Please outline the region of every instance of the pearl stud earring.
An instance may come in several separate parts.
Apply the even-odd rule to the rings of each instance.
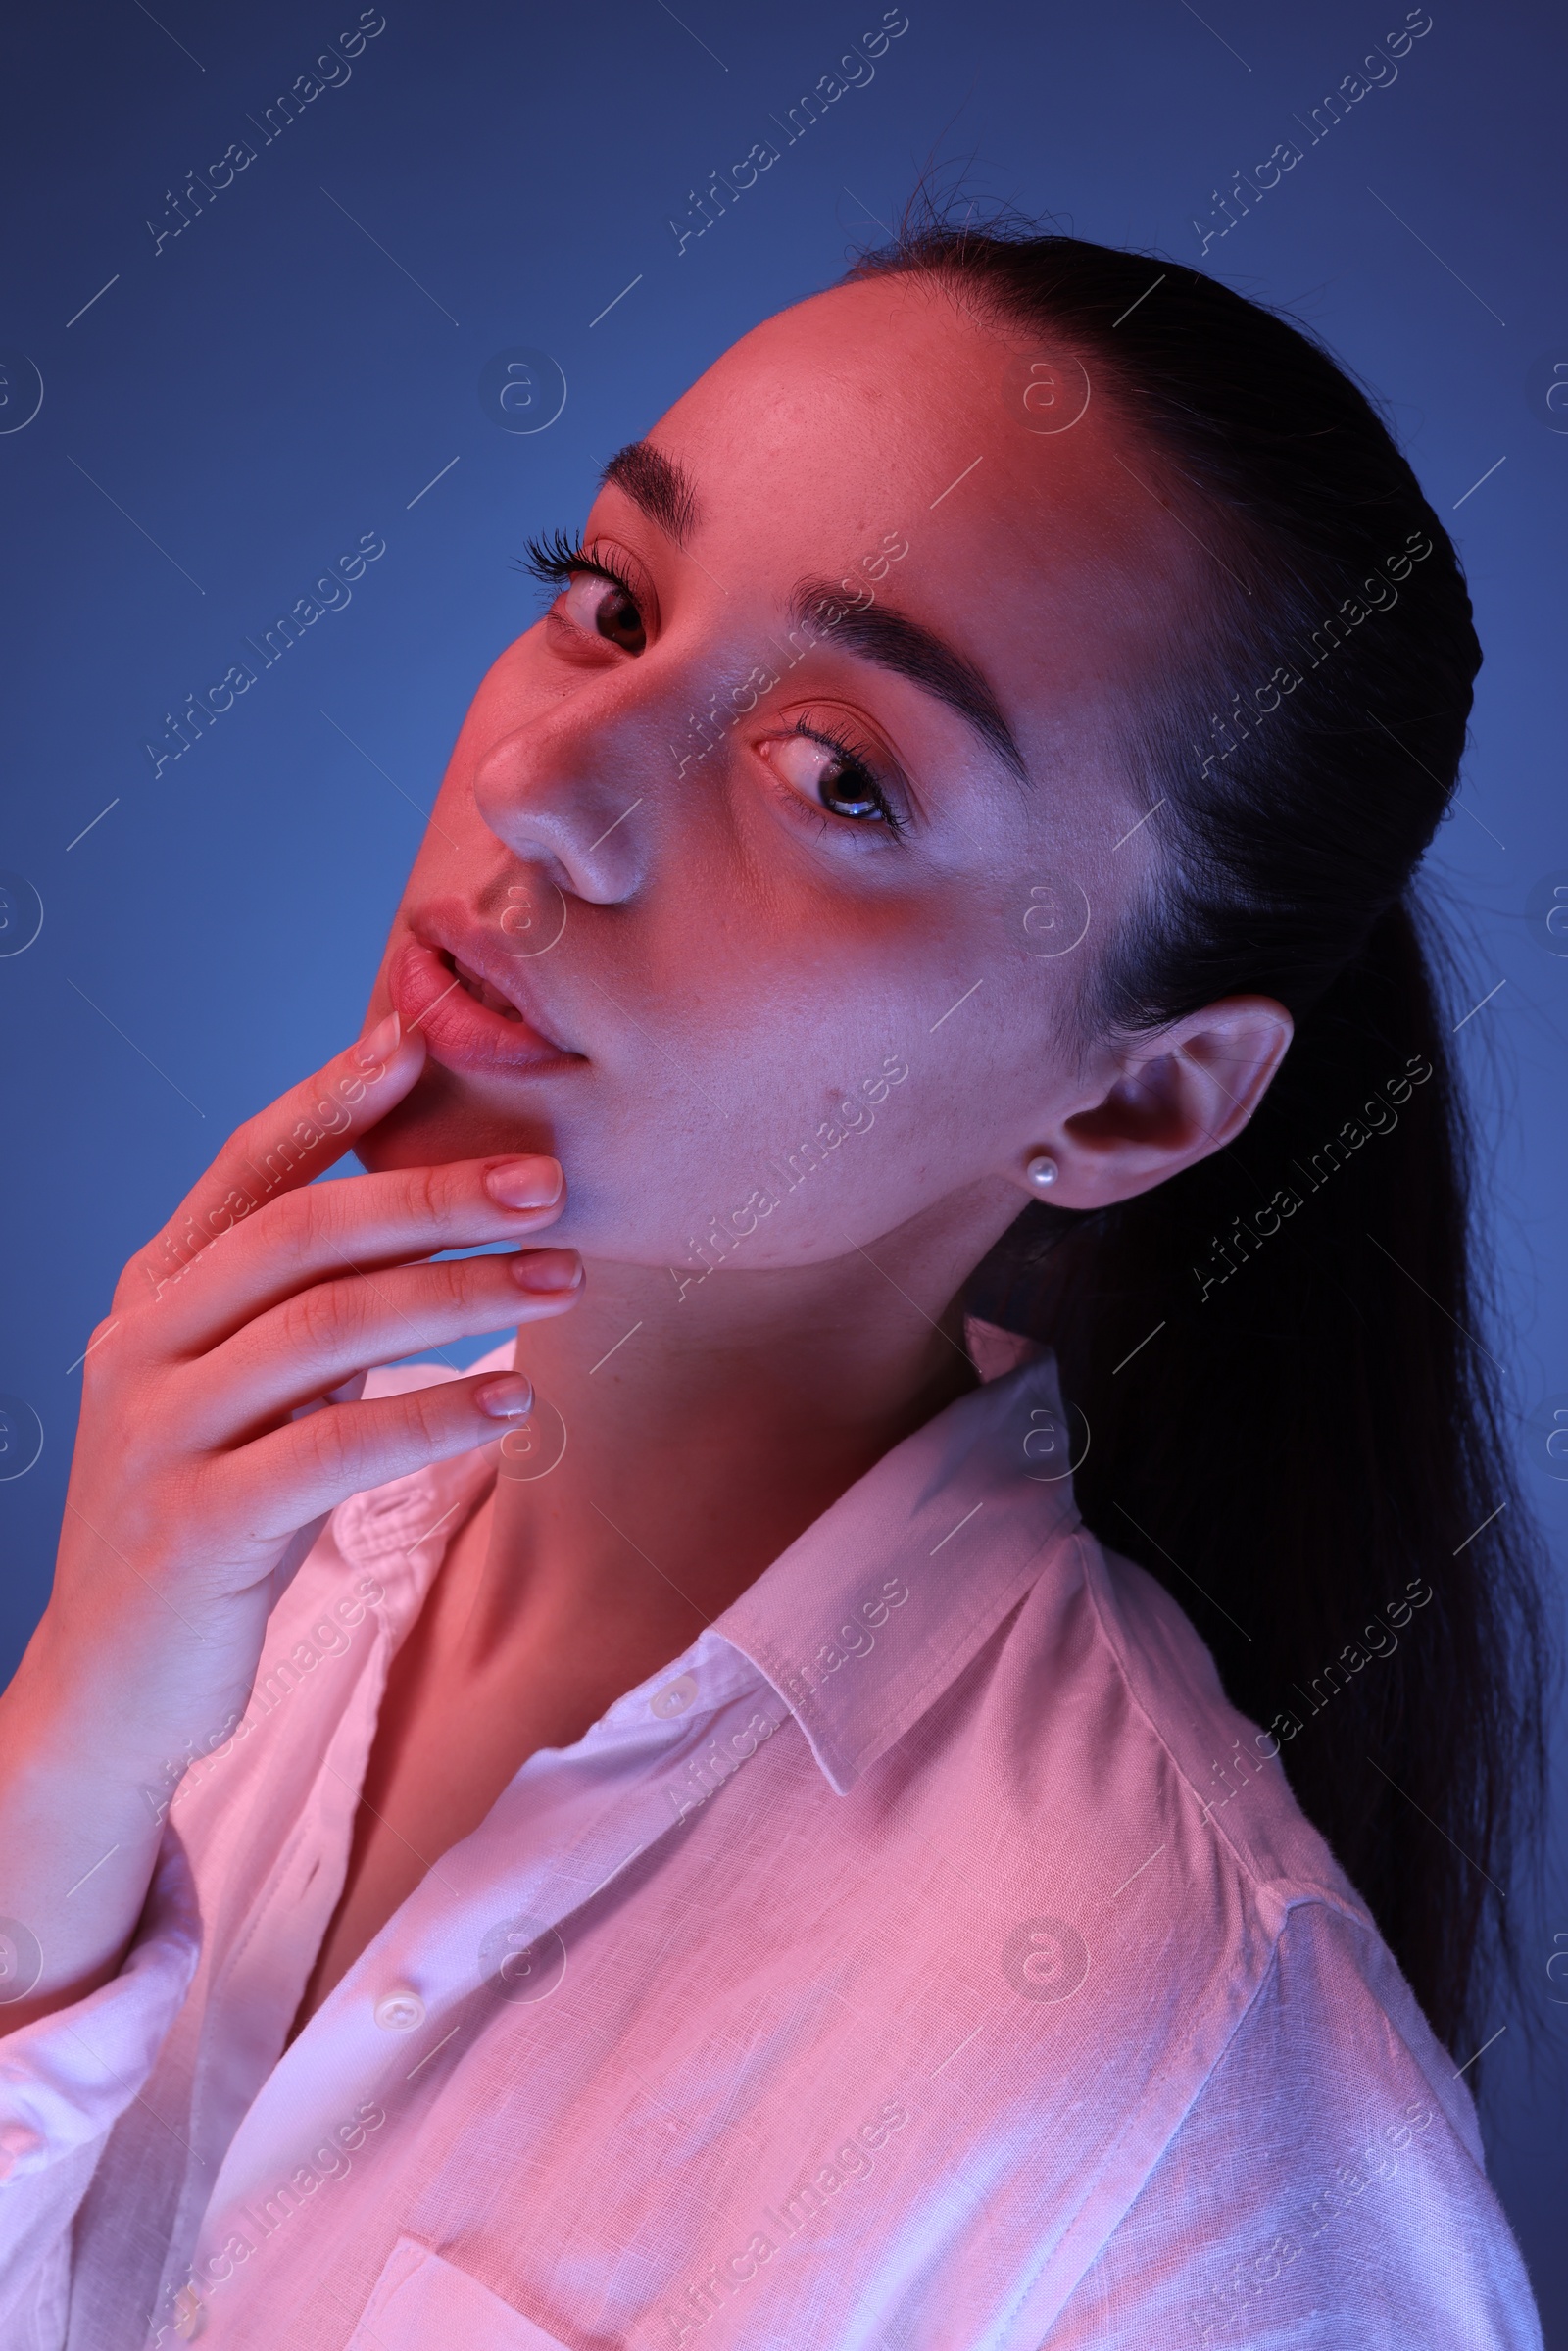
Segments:
[[[1035,1191],[1044,1193],[1055,1184],[1059,1174],[1058,1162],[1050,1153],[1040,1152],[1031,1157],[1026,1165],[1025,1172],[1026,1180]]]

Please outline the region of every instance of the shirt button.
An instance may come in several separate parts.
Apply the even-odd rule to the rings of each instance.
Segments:
[[[686,1673],[662,1688],[649,1700],[651,1711],[662,1717],[669,1717],[685,1712],[697,1693],[698,1684],[694,1674]]]
[[[400,1989],[381,1997],[373,2011],[376,2024],[387,2031],[404,2032],[415,2030],[424,2021],[426,2013],[424,2003],[412,1991]]]

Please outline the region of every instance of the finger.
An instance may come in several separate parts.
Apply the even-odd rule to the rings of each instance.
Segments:
[[[254,1535],[267,1542],[292,1533],[303,1521],[318,1518],[349,1496],[498,1438],[524,1418],[533,1405],[530,1383],[516,1372],[490,1372],[368,1401],[332,1406],[257,1439],[230,1457],[241,1507],[248,1507]]]
[[[286,1592],[325,1527],[329,1513],[322,1511],[290,1535],[283,1552],[270,1572],[267,1614],[270,1615]]]
[[[361,1371],[320,1396],[297,1407],[298,1414],[326,1408],[330,1404],[357,1401],[362,1397],[368,1369]]]
[[[321,1513],[294,1532],[270,1573],[268,1611],[270,1617],[313,1548],[326,1523],[326,1513]],[[339,1402],[358,1401],[363,1394],[367,1375],[362,1372],[325,1396],[301,1406],[296,1416],[325,1409]]]
[[[419,1034],[403,1035],[397,1014],[392,1014],[367,1036],[236,1129],[161,1232],[130,1260],[116,1292],[116,1311],[124,1311],[153,1298],[219,1237],[240,1224],[268,1201],[305,1186],[336,1160],[407,1095],[422,1069],[426,1045]]]
[[[464,1338],[568,1311],[581,1292],[582,1266],[574,1250],[549,1249],[453,1259],[313,1286],[247,1324],[221,1346],[178,1371],[181,1441],[201,1450],[215,1449],[338,1388],[353,1373]]]
[[[441,1250],[521,1239],[554,1223],[565,1204],[564,1181],[559,1163],[551,1157],[531,1156],[462,1161],[438,1166],[389,1170],[310,1187],[266,1203],[159,1293],[157,1318],[142,1317],[137,1327],[141,1339],[163,1357],[188,1356],[216,1347],[257,1316],[315,1284],[433,1256]]]

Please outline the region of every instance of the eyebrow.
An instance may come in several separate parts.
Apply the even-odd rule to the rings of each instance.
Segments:
[[[796,586],[789,608],[790,629],[812,636],[831,637],[846,650],[918,685],[953,710],[1021,782],[1031,782],[1025,760],[984,672],[933,631],[888,605],[848,606],[837,583],[826,579],[805,579]],[[617,450],[601,469],[600,484],[617,486],[677,547],[683,548],[703,516],[695,487],[681,465],[645,439]]]
[[[615,485],[678,547],[683,548],[702,517],[695,487],[680,465],[646,440],[629,444],[613,454],[601,470],[601,485]]]
[[[932,631],[887,605],[848,606],[837,582],[807,578],[796,587],[790,605],[791,628],[840,645],[847,650],[922,687],[953,710],[1021,782],[1030,783],[1029,771],[992,687],[978,667]]]

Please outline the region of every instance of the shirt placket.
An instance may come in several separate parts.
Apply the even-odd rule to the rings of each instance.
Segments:
[[[207,1992],[190,2105],[190,2161],[164,2271],[151,2339],[167,2340],[171,2313],[175,2330],[190,2323],[193,2303],[179,2288],[213,2205],[216,2182],[244,2120],[275,2068],[345,1880],[356,1815],[393,1652],[442,1557],[451,1521],[424,1554],[420,1549],[448,1501],[428,1472],[388,1496],[361,1495],[335,1516],[333,1530],[344,1568],[374,1572],[384,1588],[381,1600],[368,1606],[366,1621],[374,1628],[329,1733],[320,1765],[295,1785],[273,1760],[267,1771],[273,1801],[298,1805],[293,1828],[278,1863],[252,1888],[249,1902],[222,1922],[225,1950]],[[256,1681],[288,1662],[304,1618],[285,1603],[284,1630],[264,1651]]]
[[[389,2139],[472,2049],[511,1999],[548,1997],[566,1963],[561,1926],[668,1835],[721,1793],[723,1783],[794,1721],[784,1701],[730,1644],[707,1634],[660,1679],[625,1696],[570,1749],[540,1751],[527,1760],[477,1830],[439,1859],[275,2065],[231,2141],[207,2208],[191,2264],[198,2275],[234,2229],[256,2236],[259,2206],[304,2157],[369,2103],[385,2115]],[[212,2298],[214,2317],[221,2317],[221,2288]]]

